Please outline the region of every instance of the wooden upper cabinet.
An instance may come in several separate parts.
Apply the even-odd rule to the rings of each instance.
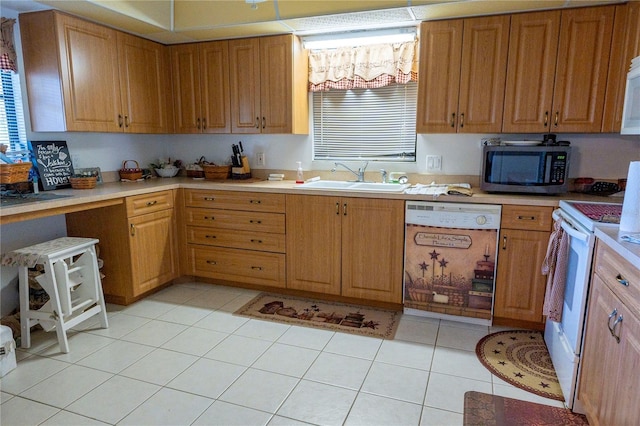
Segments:
[[[551,110],[560,24],[560,11],[544,12],[512,15],[511,26],[503,121],[503,132],[507,133],[526,132],[543,132],[547,130],[551,121]]]
[[[175,107],[175,133],[230,133],[231,128],[230,124],[229,71],[228,64],[229,58],[228,41],[218,41],[196,44],[175,45],[171,47],[171,60],[173,72],[173,88]]]
[[[309,130],[308,99],[307,89],[308,67],[307,57],[298,38],[291,35],[265,37],[234,40],[229,41],[229,61],[231,104],[231,133],[284,133],[307,134]]]
[[[619,133],[621,129],[623,107],[626,84],[626,76],[630,66],[631,59],[640,55],[640,2],[632,1],[615,7],[615,16],[611,46],[611,54],[610,58],[602,128],[603,133]]]
[[[457,132],[476,133],[498,132],[501,128],[509,37],[510,15],[435,22],[424,22],[421,27],[421,53],[418,104],[417,131],[421,133],[453,133]]]
[[[170,102],[166,101],[171,98],[169,81],[168,54],[166,49],[163,45],[123,33],[117,33],[120,75],[120,88],[122,101],[123,125],[125,131],[136,133],[166,133],[172,128],[168,125],[170,121],[169,108]]]
[[[120,132],[118,117],[121,106],[117,56],[116,31],[51,11],[20,14],[20,23],[27,90],[33,131],[77,131]]]
[[[260,90],[260,57],[259,50],[261,41],[257,38],[250,39],[229,40],[230,63],[231,118],[232,122],[232,133],[261,133]]]
[[[26,83],[33,131],[137,132],[146,133],[166,133],[168,129],[167,65],[162,45],[123,34],[103,26],[94,24],[59,12],[49,11],[20,14],[20,23]]]
[[[509,31],[510,15],[468,19],[464,20],[464,34],[463,39],[459,107],[458,105],[459,116],[457,123],[459,132],[472,133],[487,133],[500,131],[502,120],[505,82],[509,40]]]
[[[418,133],[456,133],[456,118],[458,103],[462,42],[463,20],[448,21],[422,22],[420,30],[420,55],[418,89],[418,98],[416,127]]]
[[[604,105],[604,99],[611,46],[611,40],[615,7],[611,6],[571,9],[562,11],[553,105],[553,117],[550,131],[582,133],[601,131]]]

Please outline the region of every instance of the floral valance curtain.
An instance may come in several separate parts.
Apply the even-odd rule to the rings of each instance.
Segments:
[[[357,88],[375,88],[382,87],[395,83],[406,83],[410,81],[417,81],[418,58],[416,41],[393,44],[384,44],[355,47],[345,47],[332,50],[313,51],[309,53],[309,91],[313,92],[334,89],[347,90]]]
[[[14,35],[13,30],[15,22],[15,19],[10,19],[2,17],[0,22],[1,26],[0,51],[0,69],[5,70],[9,70],[17,72],[17,56],[14,41]]]

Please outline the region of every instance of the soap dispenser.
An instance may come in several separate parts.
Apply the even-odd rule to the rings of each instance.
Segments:
[[[297,163],[297,167],[296,182],[297,184],[301,184],[304,183],[304,177],[301,163],[299,160]]]

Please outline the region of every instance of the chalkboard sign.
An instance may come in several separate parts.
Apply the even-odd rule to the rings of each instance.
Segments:
[[[48,190],[71,187],[69,178],[74,174],[71,158],[65,141],[31,141],[33,159],[38,170],[40,184],[43,190]]]

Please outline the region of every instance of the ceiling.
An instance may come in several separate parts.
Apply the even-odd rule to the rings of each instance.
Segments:
[[[547,9],[552,9],[600,4],[617,3],[622,0],[503,0],[499,1],[485,0],[2,0],[2,7],[20,12],[47,9],[57,9],[149,39],[166,44],[289,33],[301,35],[390,27],[415,26],[421,21],[481,15]]]

